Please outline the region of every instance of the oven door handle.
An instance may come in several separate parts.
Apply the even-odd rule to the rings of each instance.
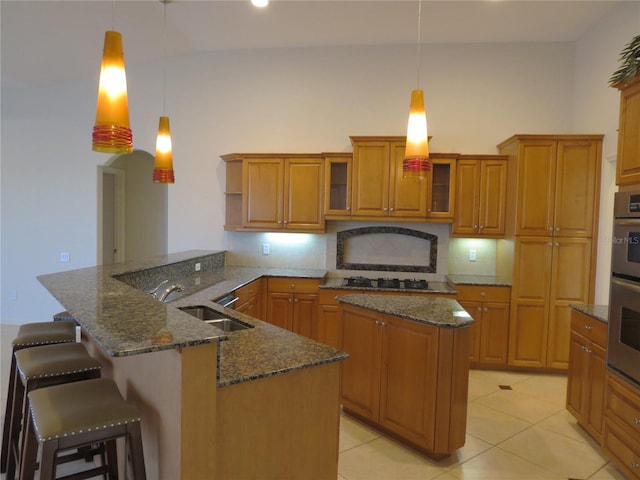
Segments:
[[[615,218],[614,221],[614,225],[617,226],[640,226],[640,218]]]
[[[622,278],[616,277],[612,277],[611,279],[611,283],[614,283],[624,287],[625,288],[632,290],[640,294],[640,284],[636,282],[630,281]]]

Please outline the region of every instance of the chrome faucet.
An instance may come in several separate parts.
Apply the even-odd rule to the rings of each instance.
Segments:
[[[163,285],[169,282],[169,280],[167,279],[163,281],[154,288],[151,290],[146,292],[155,298],[159,298],[157,296],[158,291],[162,285]]]
[[[179,284],[173,284],[167,288],[159,297],[157,297],[160,302],[165,302],[166,298],[173,292],[175,291],[179,292],[183,290],[183,286]]]

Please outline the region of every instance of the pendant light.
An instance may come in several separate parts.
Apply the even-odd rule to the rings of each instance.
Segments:
[[[427,124],[423,92],[419,87],[420,81],[420,59],[421,27],[421,0],[418,0],[418,31],[417,54],[417,89],[412,91],[407,132],[405,156],[403,163],[403,176],[417,176],[422,177],[432,168],[429,159],[429,154]]]
[[[93,129],[92,144],[92,149],[99,152],[120,154],[131,153],[133,149],[132,133],[130,128],[125,67],[121,33],[114,31],[106,31],[105,36],[99,83],[95,124]]]
[[[172,158],[172,145],[169,119],[166,115],[166,27],[166,6],[173,0],[160,0],[164,5],[164,13],[163,66],[163,114],[160,118],[156,144],[156,150],[153,175],[153,182],[158,183],[163,183],[172,184],[175,182]]]

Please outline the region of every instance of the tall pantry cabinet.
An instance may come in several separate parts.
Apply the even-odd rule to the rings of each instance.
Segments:
[[[498,145],[500,153],[511,156],[507,197],[507,221],[505,239],[498,242],[499,256],[505,260],[498,263],[497,273],[512,278],[512,287],[509,344],[509,364],[515,366],[565,370],[569,363],[571,303],[592,303],[594,294],[602,135],[515,135]]]

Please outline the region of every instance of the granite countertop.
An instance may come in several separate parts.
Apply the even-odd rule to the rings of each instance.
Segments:
[[[160,302],[141,290],[113,277],[139,271],[143,275],[150,269],[222,252],[213,252],[196,250],[163,256],[143,261],[121,265],[93,267],[39,276],[39,280],[108,354],[115,357],[141,354],[161,350],[182,348],[219,341],[218,387],[321,364],[346,359],[347,354],[288,331],[215,304],[214,300],[225,294],[262,276],[280,276],[304,278],[323,278],[326,271],[314,269],[290,269],[247,267],[218,267],[171,278],[171,282],[184,282],[187,294],[169,303]],[[189,305],[204,305],[255,326],[250,329],[228,333],[201,321],[177,308]]]
[[[609,307],[606,305],[579,304],[571,304],[570,307],[604,323],[608,323],[609,311]]]
[[[339,302],[423,323],[439,327],[459,328],[469,325],[475,321],[458,302],[452,299],[440,297],[397,296],[393,295],[349,294],[351,295],[340,295],[336,297]]]
[[[510,280],[503,277],[492,275],[477,275],[455,274],[450,274],[446,277],[453,285],[462,285],[505,286],[509,287],[513,284]]]
[[[344,290],[348,292],[360,292],[377,291],[410,293],[431,293],[448,294],[453,295],[457,293],[455,289],[446,282],[434,281],[429,280],[428,283],[429,288],[427,290],[415,289],[408,290],[406,289],[382,288],[372,287],[363,287],[343,286],[344,279],[340,277],[328,277],[320,285],[320,289],[329,289]]]

